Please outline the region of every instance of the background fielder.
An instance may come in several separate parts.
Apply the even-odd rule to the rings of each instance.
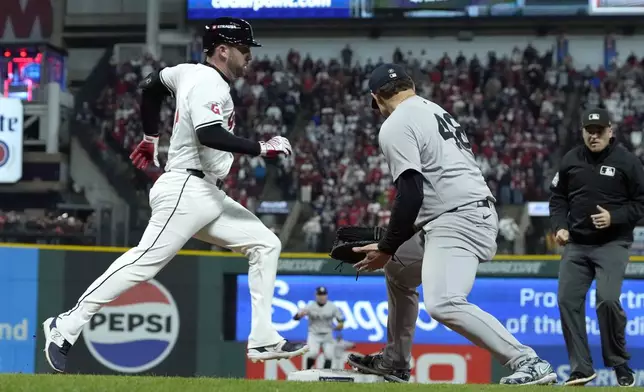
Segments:
[[[130,157],[136,167],[144,168],[151,162],[158,166],[157,154],[159,114],[162,100],[169,94],[176,98],[175,119],[165,171],[150,190],[151,219],[138,245],[121,256],[87,290],[71,310],[46,320],[43,326],[46,339],[45,355],[53,369],[60,372],[65,370],[68,352],[79,336],[83,328],[102,307],[136,284],[153,278],[176,254],[191,237],[244,254],[249,260],[249,280],[252,310],[251,331],[248,340],[248,357],[253,361],[292,357],[303,354],[308,348],[304,345],[287,342],[273,327],[271,319],[277,264],[281,249],[280,240],[254,215],[219,189],[231,167],[234,153],[271,157],[292,152],[288,140],[278,136],[266,142],[257,142],[234,136],[234,107],[229,84],[233,79],[243,76],[251,58],[251,47],[261,46],[254,40],[251,24],[243,20],[232,18],[220,18],[204,28],[203,44],[207,59],[203,64],[182,64],[155,72],[145,79],[142,85],[141,115],[145,137]]]
[[[323,350],[325,360],[324,364],[324,368],[331,368],[332,362],[336,355],[335,351],[336,341],[333,336],[333,330],[340,331],[343,329],[344,316],[338,307],[333,303],[328,301],[328,292],[325,287],[321,286],[316,289],[316,300],[309,303],[293,317],[295,320],[299,320],[303,317],[308,317],[308,327],[307,344],[310,350],[306,355],[306,368],[309,369],[313,367],[320,350]],[[338,321],[335,327],[332,325],[334,320]]]
[[[502,378],[501,383],[516,385],[553,383],[557,378],[550,364],[540,359],[533,350],[517,341],[498,320],[467,300],[475,279],[479,262],[490,260],[495,255],[498,218],[494,206],[495,201],[480,171],[465,135],[456,120],[440,106],[416,95],[413,82],[401,66],[385,63],[373,70],[369,83],[373,98],[372,107],[387,117],[379,132],[379,144],[386,159],[397,190],[396,198],[387,232],[379,243],[356,249],[366,253],[365,259],[354,266],[360,271],[385,268],[388,294],[388,343],[382,355],[349,356],[349,363],[363,371],[382,375],[390,381],[403,382],[409,380],[409,363],[418,312],[418,294],[415,288],[422,283],[426,309],[432,318],[465,337],[478,346],[490,351],[495,358],[513,371],[512,376]]]

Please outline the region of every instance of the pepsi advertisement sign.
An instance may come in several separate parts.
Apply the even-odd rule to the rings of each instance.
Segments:
[[[85,326],[80,337],[74,346],[74,355],[69,357],[68,372],[88,374],[125,374],[181,376],[194,376],[196,367],[197,309],[198,287],[197,258],[177,255],[154,279],[136,284],[102,307]],[[71,309],[78,299],[93,282],[103,274],[114,260],[114,253],[66,252],[65,273],[65,304],[67,309]],[[120,280],[113,278],[100,284],[107,285],[122,285]]]
[[[33,338],[41,327],[37,319],[38,293],[38,249],[28,249],[0,248],[0,311],[0,373],[34,373],[35,365],[36,339]]]
[[[98,361],[106,367],[122,373],[140,373],[153,368],[165,360],[172,351],[179,333],[180,323],[178,308],[171,294],[162,284],[155,280],[138,284],[101,309],[85,328],[82,334],[87,348]]]
[[[279,276],[276,282],[275,294],[273,302],[273,324],[285,338],[297,341],[307,341],[307,319],[297,321],[292,319],[298,310],[314,299],[314,293],[317,286],[323,285],[329,290],[329,299],[337,305],[345,316],[343,338],[357,343],[385,342],[388,304],[384,277],[362,277],[356,282],[353,276]],[[535,346],[555,346],[564,345],[557,301],[557,281],[553,279],[516,278],[478,278],[468,300],[495,316],[523,344]],[[644,348],[644,280],[625,280],[622,289],[621,302],[628,316],[626,335],[628,348]],[[430,318],[422,301],[422,289],[418,288],[421,298],[414,343],[423,344],[444,344],[448,345],[471,344],[466,339]],[[236,341],[246,341],[250,332],[251,318],[251,307],[247,275],[237,275],[237,286]],[[595,311],[595,284],[593,284],[586,300],[586,324],[590,345],[600,345],[599,328]]]
[[[225,16],[252,20],[261,19],[344,19],[352,17],[352,8],[351,3],[358,0],[187,0],[187,19],[192,21],[209,20]]]

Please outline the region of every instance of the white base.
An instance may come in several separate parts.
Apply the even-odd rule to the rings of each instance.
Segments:
[[[287,377],[287,381],[302,381],[309,382],[313,381],[332,382],[344,382],[367,383],[375,383],[386,382],[382,376],[364,374],[353,371],[341,369],[309,369],[307,370],[297,371],[289,373]]]

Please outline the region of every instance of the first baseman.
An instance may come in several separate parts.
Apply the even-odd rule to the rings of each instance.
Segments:
[[[373,70],[369,82],[373,108],[379,110],[386,118],[379,132],[379,144],[387,162],[397,189],[396,198],[387,232],[379,243],[353,250],[366,253],[365,259],[354,265],[359,271],[385,268],[388,295],[388,342],[382,354],[363,357],[350,354],[348,363],[364,372],[383,375],[390,381],[408,381],[409,366],[418,310],[418,285],[422,283],[426,309],[432,318],[465,337],[478,346],[490,351],[495,358],[513,371],[512,375],[502,378],[501,383],[514,385],[547,384],[557,381],[552,366],[538,357],[534,350],[518,342],[498,320],[467,300],[475,279],[479,262],[491,260],[495,254],[498,220],[493,197],[476,162],[466,135],[454,118],[438,105],[415,94],[415,84],[400,65],[384,64]]]
[[[333,336],[333,330],[340,331],[343,329],[344,317],[339,308],[333,303],[328,300],[328,292],[325,286],[321,286],[316,289],[316,300],[309,303],[293,317],[295,320],[299,320],[303,317],[308,317],[308,329],[307,344],[310,350],[305,356],[307,369],[312,369],[321,347],[323,351],[325,360],[324,368],[331,368],[332,362],[335,355],[335,340]],[[338,323],[334,326],[333,324],[334,320]]]
[[[251,60],[251,47],[262,46],[254,40],[251,25],[242,19],[219,18],[205,27],[202,41],[207,60],[201,64],[182,64],[153,72],[142,83],[141,114],[145,136],[130,157],[137,168],[146,168],[150,162],[159,165],[157,157],[159,113],[162,101],[170,95],[176,99],[176,112],[165,171],[150,190],[149,198],[152,214],[148,225],[138,245],[121,256],[86,290],[72,309],[46,320],[43,325],[46,341],[45,352],[47,361],[53,369],[59,372],[65,371],[69,350],[77,340],[83,328],[101,308],[138,283],[152,279],[177,253],[191,237],[244,254],[249,260],[249,280],[252,310],[251,332],[248,338],[247,355],[252,361],[289,358],[303,354],[308,350],[308,346],[287,341],[274,328],[271,321],[274,286],[281,247],[280,240],[254,215],[222,191],[221,186],[233,163],[233,153],[272,157],[292,154],[288,139],[278,136],[266,142],[257,142],[234,136],[235,112],[229,88],[233,80],[243,76]]]

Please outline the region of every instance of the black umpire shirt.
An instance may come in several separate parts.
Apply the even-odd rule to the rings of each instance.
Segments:
[[[567,153],[562,160],[560,169],[551,183],[550,214],[554,233],[561,229],[568,229],[571,242],[580,244],[599,245],[616,240],[622,240],[632,243],[634,227],[644,215],[644,168],[641,161],[633,154],[612,139],[606,149],[599,153],[593,153],[584,144],[576,147]],[[599,214],[598,205],[610,212],[611,222],[608,228],[596,229],[590,215]]]

